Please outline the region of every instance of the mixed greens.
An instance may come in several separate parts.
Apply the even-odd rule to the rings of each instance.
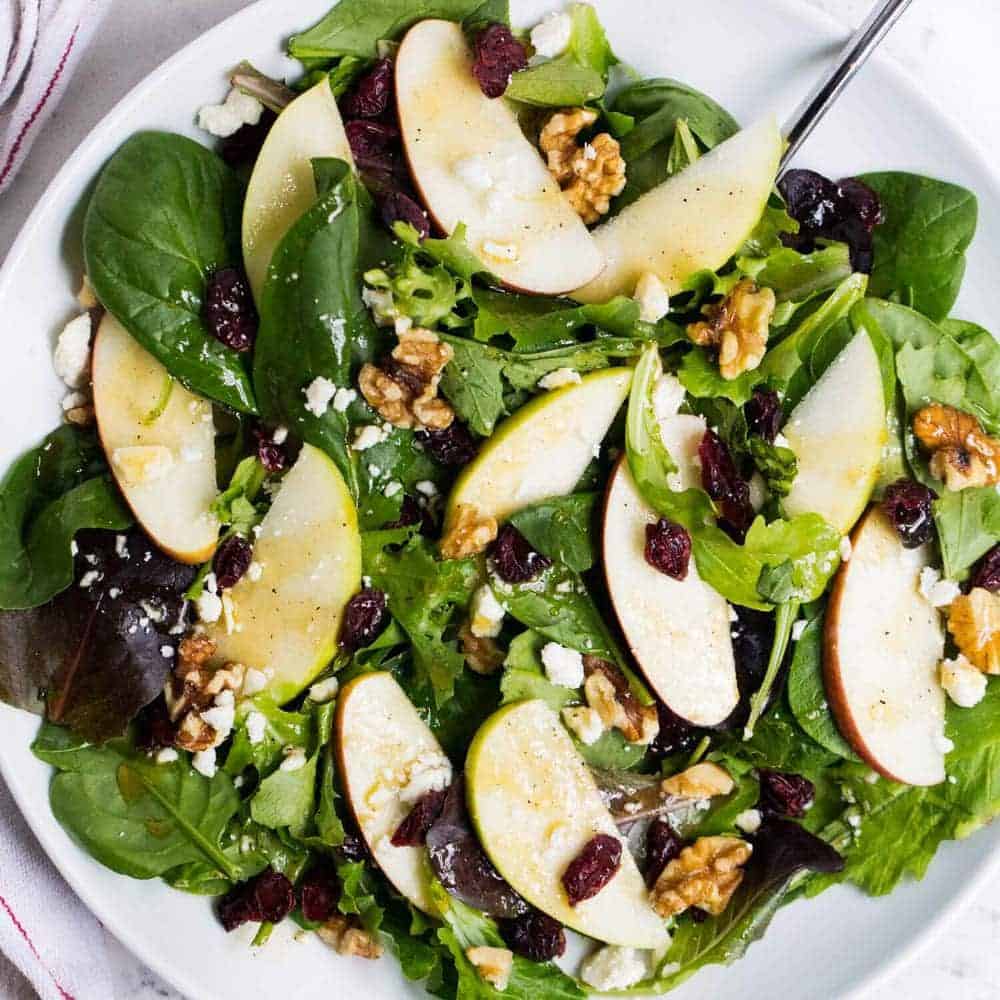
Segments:
[[[1000,732],[1000,560],[1000,346],[982,326],[952,316],[976,224],[976,197],[948,182],[893,171],[834,181],[801,169],[776,177],[781,137],[767,120],[744,129],[712,99],[672,79],[642,79],[615,55],[591,6],[578,2],[518,35],[501,0],[345,0],[288,44],[304,73],[288,87],[241,65],[226,104],[201,110],[201,123],[221,139],[218,153],[179,134],[140,132],[111,156],[86,206],[82,315],[60,340],[55,365],[70,387],[66,423],[14,463],[0,484],[0,699],[45,717],[32,750],[53,768],[51,810],[77,843],[113,871],[214,898],[225,930],[251,923],[259,947],[286,917],[344,953],[374,958],[390,946],[406,975],[438,997],[575,998],[593,989],[664,993],[707,964],[734,962],[784,904],[845,881],[875,896],[924,873],[941,841],[969,836],[1000,810],[995,758]],[[600,944],[577,969],[562,961],[568,928]],[[427,100],[426,73],[454,104]]]

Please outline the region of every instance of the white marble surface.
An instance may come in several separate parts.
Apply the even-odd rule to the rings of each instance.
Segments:
[[[87,54],[62,105],[35,146],[23,172],[0,202],[0,255],[5,255],[25,218],[60,165],[112,105],[165,58],[217,22],[246,4],[247,0],[116,0],[98,39]],[[1000,158],[1000,102],[996,101],[997,65],[996,40],[1000,35],[1000,8],[994,0],[917,0],[886,44],[889,50],[978,143],[987,155]],[[878,995],[925,1000],[995,1000],[1000,994],[1000,884],[988,886],[937,942],[931,944],[878,991]],[[114,957],[117,986],[113,1000],[183,1000],[116,944],[109,953]],[[807,0],[846,24],[861,20],[874,0]],[[29,1000],[34,994],[27,988],[10,987],[4,1000]]]

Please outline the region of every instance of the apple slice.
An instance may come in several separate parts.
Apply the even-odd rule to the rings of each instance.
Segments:
[[[187,390],[107,312],[103,315],[93,347],[92,374],[95,412],[101,441],[119,487],[138,521],[156,545],[173,558],[184,563],[200,563],[210,558],[216,546],[220,525],[210,508],[217,495],[214,423],[211,404]]]
[[[876,482],[887,435],[885,398],[879,359],[868,336],[860,331],[847,345],[792,412],[784,428],[784,433],[798,460],[798,473],[782,506],[789,517],[808,512],[818,513],[841,532],[847,533],[864,509]]]
[[[297,694],[325,667],[335,652],[344,606],[361,585],[361,551],[357,517],[352,497],[336,465],[322,451],[305,444],[294,466],[286,475],[256,538],[253,557],[262,569],[259,576],[247,574],[230,590],[235,621],[220,621],[209,628],[207,634],[217,645],[217,656],[224,661],[234,661],[259,669],[269,668],[272,672],[268,687],[275,703],[282,704]]]
[[[913,785],[935,785],[945,780],[945,696],[936,676],[944,650],[944,635],[938,611],[919,592],[919,575],[931,558],[930,545],[906,550],[886,514],[874,505],[854,530],[852,558],[841,565],[833,585],[825,623],[824,646],[824,676],[829,701],[839,727],[854,749],[871,767],[889,779]]]
[[[412,176],[436,225],[450,235],[460,222],[465,222],[469,247],[500,280],[513,289],[547,295],[561,294],[593,279],[604,262],[589,232],[554,181],[536,148],[524,137],[515,114],[505,101],[485,97],[472,73],[473,58],[460,25],[444,20],[423,20],[408,31],[398,52],[395,75],[399,121]]]
[[[433,735],[392,675],[386,672],[362,674],[344,686],[338,698],[335,731],[339,771],[346,799],[372,855],[386,876],[399,892],[419,909],[431,913],[435,912],[429,892],[430,867],[424,846],[394,847],[389,840],[413,806],[402,801],[400,793],[408,783],[414,764],[440,763],[450,768],[450,763]]]
[[[597,940],[621,946],[655,949],[668,942],[664,924],[649,904],[647,888],[627,847],[623,846],[620,869],[598,894],[574,907],[569,904],[561,879],[567,867],[596,834],[619,835],[591,774],[557,715],[541,700],[531,700],[504,706],[484,723],[470,745],[466,762],[468,806],[483,848],[501,874],[528,902],[568,927]]]
[[[607,432],[628,395],[632,374],[630,368],[609,368],[584,376],[581,382],[540,395],[499,426],[457,481],[451,493],[445,519],[445,536],[449,531],[459,505],[473,505],[481,515],[495,517],[500,522],[516,511],[544,499],[572,492]]]
[[[258,305],[273,252],[289,229],[317,198],[311,161],[315,157],[331,157],[354,163],[337,104],[326,77],[322,81],[297,98],[282,111],[272,127],[260,151],[248,186],[243,210],[242,237],[245,268]]]
[[[701,579],[692,558],[685,580],[675,580],[652,567],[644,558],[646,525],[657,520],[657,515],[641,498],[624,458],[618,462],[608,483],[603,520],[603,561],[609,595],[626,640],[648,684],[675,714],[698,726],[715,726],[730,716],[739,699],[727,601]],[[678,465],[681,488],[692,485],[691,456],[675,446],[683,440],[699,443],[706,427],[702,418],[679,415],[660,422],[674,432],[663,436],[676,442],[671,454]]]
[[[670,294],[681,291],[685,280],[700,269],[716,270],[735,254],[759,220],[773,187],[784,143],[774,118],[767,118],[735,135],[671,178],[640,197],[611,220],[593,230],[592,235],[605,260],[605,267],[597,278],[571,294],[584,303],[603,303],[618,294],[632,296],[638,279],[648,271],[658,276]]]

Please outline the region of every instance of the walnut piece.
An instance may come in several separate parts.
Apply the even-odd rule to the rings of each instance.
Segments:
[[[483,552],[490,543],[497,538],[498,526],[496,519],[491,516],[482,517],[475,505],[459,504],[451,527],[441,542],[440,549],[442,556],[446,559],[458,559]]]
[[[913,416],[913,431],[921,445],[931,453],[929,468],[934,477],[943,481],[949,490],[957,491],[972,487],[990,486],[1000,483],[998,464],[1000,460],[1000,442],[988,436],[974,416],[947,405],[935,403],[922,408]]]
[[[506,655],[493,638],[474,635],[468,623],[461,625],[459,632],[462,653],[469,668],[480,675],[492,675],[501,667]]]
[[[578,145],[577,135],[596,121],[597,114],[589,109],[579,108],[554,113],[540,132],[539,145],[547,160],[549,171],[562,188],[572,207],[586,224],[593,224],[610,211],[610,198],[621,193],[626,183],[626,164],[621,155],[619,143],[608,133],[599,133],[588,143]]]
[[[698,838],[694,844],[682,850],[679,856],[667,864],[650,893],[651,905],[661,917],[668,918],[678,914],[693,906],[713,915],[718,915],[724,910],[743,878],[742,867],[753,852],[750,844],[736,837],[711,836]]]
[[[380,958],[383,952],[381,943],[371,934],[355,924],[352,918],[337,914],[331,917],[317,929],[317,934],[323,942],[343,955],[348,955],[372,960]]]
[[[193,636],[183,639],[179,646],[177,663],[165,686],[164,693],[170,718],[177,726],[174,745],[193,752],[210,749],[219,745],[230,734],[215,727],[202,715],[216,706],[216,699],[225,692],[231,692],[234,697],[242,688],[247,670],[242,664],[231,663],[214,670],[208,664],[216,651],[215,643],[204,636]]]
[[[454,421],[454,411],[446,401],[437,397],[438,386],[442,372],[453,356],[453,349],[430,330],[415,327],[399,333],[399,342],[381,368],[369,363],[363,366],[359,376],[359,387],[366,401],[387,421],[394,426],[406,429],[445,429]]]
[[[695,799],[705,799],[729,794],[735,786],[733,779],[724,769],[714,763],[704,762],[693,766],[664,780],[660,785],[664,794]]]
[[[948,610],[948,627],[960,652],[978,669],[989,675],[1000,675],[1000,595],[976,586],[967,594],[958,596],[951,604]]]
[[[659,732],[659,718],[655,705],[642,705],[632,690],[626,677],[614,663],[595,656],[585,655],[583,659],[585,677],[584,692],[588,705],[598,713],[605,728],[618,728],[628,742],[646,745],[652,742]]]
[[[469,961],[476,969],[481,979],[491,985],[498,991],[503,992],[508,987],[513,963],[513,953],[509,949],[496,947],[479,946],[467,948],[465,954]]]
[[[738,283],[722,301],[704,306],[702,310],[707,320],[690,324],[687,329],[688,338],[700,346],[717,347],[720,372],[725,379],[732,380],[744,372],[757,369],[764,355],[769,334],[769,327],[776,308],[776,298],[772,289],[758,288],[752,280],[744,279]]]

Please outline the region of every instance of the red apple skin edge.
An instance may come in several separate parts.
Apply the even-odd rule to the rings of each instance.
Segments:
[[[838,639],[842,594],[847,582],[849,563],[842,563],[837,573],[830,595],[824,625],[822,666],[824,683],[828,701],[839,729],[847,741],[859,756],[877,773],[892,781],[906,783],[903,779],[887,769],[873,754],[865,742],[856,724],[849,706],[843,681]],[[850,534],[852,545],[856,544],[866,521],[878,508],[873,503],[857,522]]]

